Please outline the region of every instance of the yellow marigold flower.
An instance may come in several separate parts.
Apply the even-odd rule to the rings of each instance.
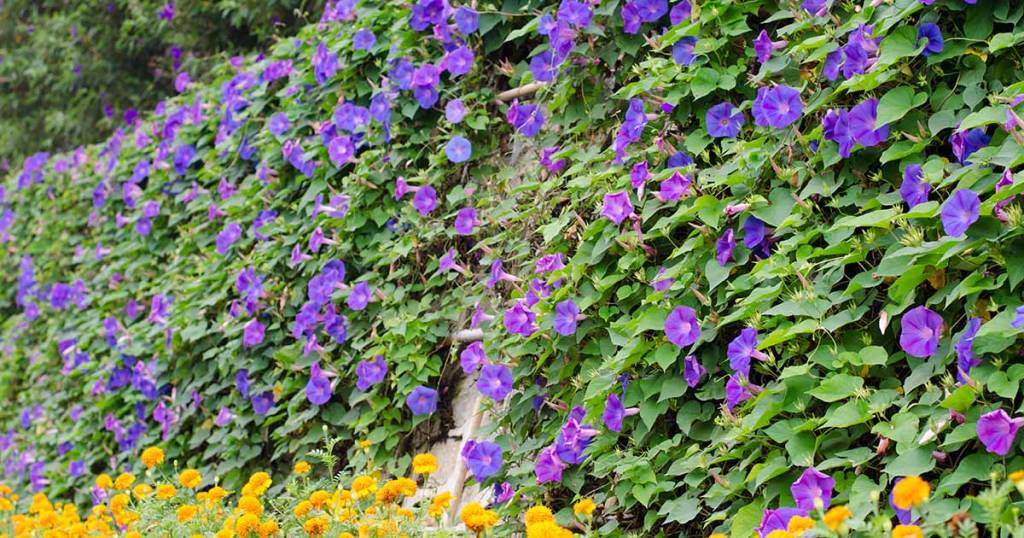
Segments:
[[[320,517],[312,517],[304,523],[303,528],[309,536],[320,536],[327,532],[329,524],[327,519]]]
[[[395,509],[396,515],[403,517],[409,520],[415,520],[415,514],[412,510],[400,506]]]
[[[401,477],[394,481],[396,489],[398,490],[400,494],[407,497],[414,496],[417,492],[417,485],[415,481],[405,477]]]
[[[493,511],[484,509],[479,503],[471,503],[463,507],[460,517],[465,526],[471,531],[475,533],[480,533],[494,526],[498,520],[497,514]]]
[[[545,506],[541,505],[536,505],[527,510],[525,517],[525,523],[528,527],[535,524],[548,521],[553,522],[555,521],[554,516],[551,510]]]
[[[123,494],[117,494],[112,497],[110,501],[110,508],[112,512],[116,514],[125,510],[130,503],[130,499],[127,495]]]
[[[13,492],[12,488],[4,484],[0,484],[0,496],[5,496],[9,495]]]
[[[118,490],[127,490],[135,481],[135,476],[130,473],[123,473],[117,477],[114,482],[114,488]]]
[[[98,476],[95,483],[96,487],[106,490],[114,487],[113,479],[107,474],[103,473]]]
[[[258,533],[261,538],[267,538],[274,535],[278,533],[280,529],[279,525],[276,521],[272,519],[268,519],[260,524]]]
[[[908,476],[899,481],[893,489],[893,502],[899,509],[906,510],[916,507],[928,499],[930,492],[930,485],[918,476]]]
[[[13,511],[14,508],[12,502],[8,499],[4,497],[0,497],[0,511],[9,512]]]
[[[142,538],[142,534],[136,531],[130,531],[125,533],[124,538]]]
[[[313,506],[311,502],[307,500],[303,500],[297,504],[293,510],[295,517],[300,519],[306,516],[313,508]]]
[[[713,533],[707,538],[727,538],[729,537],[725,534],[721,533]]]
[[[1024,481],[1024,470],[1020,470],[1013,472],[1008,475],[1008,479],[1014,482],[1019,482]]]
[[[192,505],[186,505],[179,507],[176,511],[176,516],[179,523],[184,523],[190,520],[197,514],[199,510],[198,506]]]
[[[446,491],[440,493],[432,499],[431,503],[428,509],[428,513],[431,517],[440,518],[447,510],[453,497],[451,493]]]
[[[793,538],[793,536],[790,532],[781,530],[775,530],[765,536],[768,538]]]
[[[343,533],[339,534],[338,538],[357,538],[352,534],[348,532],[341,532]]]
[[[244,495],[239,498],[238,504],[238,508],[247,513],[256,515],[258,516],[263,514],[263,506],[257,497],[248,495]]]
[[[235,531],[240,538],[246,538],[252,535],[258,534],[260,523],[258,515],[247,513],[238,518],[235,524]]]
[[[318,490],[310,494],[309,501],[315,509],[323,509],[331,499],[331,495],[329,492],[322,490]]]
[[[156,489],[156,497],[161,500],[167,500],[174,497],[177,493],[177,489],[173,485],[169,484],[159,484]]]
[[[596,508],[596,504],[589,498],[584,498],[573,505],[573,510],[576,515],[587,518],[591,517]]]
[[[143,499],[149,495],[153,491],[152,487],[146,484],[141,484],[133,487],[133,493],[137,499]]]
[[[845,506],[836,506],[827,511],[824,516],[824,523],[830,530],[835,530],[854,514]]]
[[[545,520],[527,527],[527,538],[570,538],[576,536],[573,532],[558,525],[553,521],[547,521]]]
[[[294,465],[293,470],[294,473],[300,475],[304,475],[310,472],[311,468],[310,464],[304,461],[299,461]]]
[[[186,469],[179,474],[179,484],[186,488],[195,489],[202,483],[202,476],[196,469]]]
[[[920,527],[913,525],[898,525],[893,528],[892,534],[892,538],[923,538],[923,533]]]
[[[802,516],[795,516],[790,519],[787,527],[787,531],[795,536],[801,535],[802,533],[815,527],[815,522],[810,518]]]
[[[365,450],[369,448],[372,444],[372,442],[368,440],[362,440],[358,443],[360,447],[361,448]]]
[[[215,486],[206,492],[208,501],[214,503],[224,499],[229,495],[228,491],[223,488],[219,486]]]
[[[268,473],[260,471],[253,474],[242,490],[242,495],[248,495],[261,496],[268,490],[272,483],[272,479]]]
[[[377,487],[377,480],[370,476],[362,475],[354,478],[352,485],[352,492],[355,498],[360,499],[376,491]]]
[[[334,506],[339,507],[344,507],[351,503],[352,497],[352,493],[344,489],[340,489],[334,493],[332,501]]]
[[[433,454],[427,453],[419,454],[414,457],[412,463],[412,472],[415,474],[424,474],[428,475],[437,471],[438,467],[437,459]]]
[[[165,455],[163,450],[158,447],[149,447],[144,450],[141,455],[141,461],[148,469],[152,469],[158,465],[162,464],[165,460]]]

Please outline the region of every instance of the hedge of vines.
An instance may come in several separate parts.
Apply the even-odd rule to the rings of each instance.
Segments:
[[[811,467],[835,480],[834,501],[860,513],[898,477],[922,475],[933,484],[932,516],[973,509],[969,498],[994,470],[1024,467],[1019,440],[1024,262],[1021,191],[1023,5],[1009,0],[737,1],[487,1],[466,5],[428,0],[407,3],[328,1],[321,20],[262,55],[221,67],[214,84],[196,85],[101,145],[62,155],[32,157],[5,182],[2,215],[3,362],[1,390],[5,473],[24,488],[89,495],[88,475],[131,468],[139,448],[159,442],[173,458],[235,489],[251,469],[289,462],[331,433],[358,459],[358,441],[371,441],[370,456],[402,471],[413,452],[448,433],[455,384],[472,375],[496,418],[470,450],[502,455],[500,467],[476,475],[501,498],[564,500],[591,495],[613,517],[602,532],[639,528],[672,536],[726,530],[743,537],[762,525],[763,511],[794,505],[791,484]],[[457,344],[451,335],[469,327],[483,329],[482,344]]]

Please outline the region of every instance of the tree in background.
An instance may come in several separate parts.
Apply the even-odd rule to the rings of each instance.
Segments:
[[[25,156],[38,151],[59,151],[105,139],[118,125],[135,120],[138,111],[148,109],[189,82],[201,79],[208,68],[223,61],[223,57],[255,49],[280,35],[290,35],[305,21],[316,0],[0,0],[0,158],[4,169],[18,165]]]

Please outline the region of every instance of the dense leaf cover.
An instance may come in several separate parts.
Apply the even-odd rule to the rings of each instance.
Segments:
[[[926,515],[942,521],[961,509],[986,517],[968,498],[997,470],[1024,467],[1017,438],[1024,268],[1022,193],[1021,47],[1024,5],[1010,0],[903,0],[852,2],[747,0],[593,2],[520,0],[449,6],[440,0],[398,3],[329,1],[322,19],[258,58],[219,68],[211,85],[197,85],[105,143],[69,155],[32,157],[5,183],[3,282],[3,412],[6,472],[22,486],[86,492],[85,475],[131,468],[141,447],[160,441],[171,457],[237,488],[249,471],[308,451],[326,426],[349,442],[371,440],[371,456],[401,472],[413,452],[447,433],[456,382],[472,375],[496,419],[464,453],[474,475],[504,499],[570,499],[587,494],[613,514],[602,533],[626,527],[675,536],[725,530],[742,537],[820,502],[845,505],[860,519],[899,477],[923,475],[934,485]],[[466,328],[482,328],[483,344],[456,344],[451,335]],[[503,508],[514,513],[531,505],[523,500]]]

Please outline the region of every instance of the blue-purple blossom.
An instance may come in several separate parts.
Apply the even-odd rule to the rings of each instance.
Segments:
[[[501,401],[505,399],[511,391],[513,386],[513,379],[511,371],[506,365],[490,364],[482,367],[480,373],[476,386],[480,393],[496,401]]]
[[[544,123],[545,119],[542,111],[536,104],[527,104],[521,105],[515,100],[509,107],[506,112],[506,119],[513,127],[518,132],[524,136],[531,138],[538,134]]]
[[[687,355],[684,360],[684,377],[689,387],[693,388],[697,386],[706,373],[706,370],[695,355]]]
[[[968,325],[955,344],[954,348],[958,358],[957,363],[957,371],[956,375],[958,382],[965,383],[970,373],[971,369],[981,363],[980,359],[976,356],[973,350],[973,344],[976,336],[982,325],[982,320],[979,318],[973,318],[968,321]]]
[[[476,210],[470,207],[460,209],[457,213],[454,224],[454,228],[457,235],[470,235],[473,233],[474,229],[479,223]]]
[[[450,52],[446,56],[444,60],[444,65],[447,71],[453,76],[463,75],[469,72],[472,68],[475,58],[472,49],[466,46],[461,46]]]
[[[615,432],[621,432],[624,418],[628,416],[631,416],[639,413],[639,408],[625,408],[618,394],[612,393],[607,398],[605,408],[602,414],[602,421],[609,430]]]
[[[429,185],[425,185],[418,188],[413,199],[413,206],[421,215],[425,216],[432,212],[438,205],[437,197],[435,189]]]
[[[325,404],[331,399],[333,390],[331,383],[327,376],[322,371],[318,362],[314,362],[311,367],[309,380],[305,388],[306,398],[314,405],[321,406]]]
[[[798,480],[792,483],[790,490],[798,509],[810,512],[817,510],[827,510],[830,506],[835,483],[834,479],[810,466],[801,475]]]
[[[998,409],[981,416],[978,420],[976,427],[977,436],[988,452],[1002,456],[1007,455],[1014,441],[1018,431],[1024,423],[1024,417],[1011,418],[1004,410]]]
[[[349,308],[356,311],[360,311],[366,308],[372,295],[372,292],[368,282],[363,281],[356,284],[352,289],[347,300],[347,304]]]
[[[446,144],[445,151],[447,157],[450,162],[459,163],[469,160],[472,152],[472,147],[470,142],[465,138],[461,136],[455,136]]]
[[[681,348],[691,345],[699,338],[701,330],[697,319],[695,310],[687,306],[680,306],[672,310],[666,318],[664,324],[664,331],[668,340],[677,346]]]
[[[921,47],[922,41],[924,41],[925,45],[921,53],[922,56],[929,56],[941,53],[944,48],[944,40],[940,28],[935,23],[923,23],[918,26],[917,39],[915,43],[915,47]]]
[[[564,300],[556,305],[554,311],[554,320],[553,325],[556,332],[563,336],[569,336],[575,333],[577,328],[577,322],[580,316],[578,306],[571,300]]]
[[[252,319],[244,325],[243,336],[243,348],[249,348],[260,344],[264,341],[265,327],[257,319]]]
[[[742,330],[740,334],[729,343],[727,349],[727,355],[732,369],[745,377],[749,377],[750,363],[751,358],[763,361],[768,359],[767,355],[757,349],[757,344],[758,335],[757,330],[751,327],[747,327]]]
[[[899,189],[902,198],[909,208],[910,208],[928,201],[931,185],[923,180],[923,171],[921,166],[916,164],[911,164],[906,167],[903,174],[903,181]]]
[[[479,16],[477,12],[471,8],[466,6],[460,6],[455,12],[453,18],[456,25],[460,32],[468,35],[476,32],[479,25]]]
[[[465,374],[469,375],[477,370],[488,361],[484,350],[483,343],[478,341],[471,344],[464,349],[460,354],[460,364]]]
[[[686,36],[681,38],[673,44],[672,51],[673,60],[678,64],[683,66],[687,66],[693,63],[696,57],[694,51],[698,38],[691,36]]]
[[[359,363],[356,370],[357,376],[357,389],[364,392],[373,386],[383,381],[388,371],[387,363],[384,359],[383,355],[376,355],[373,360],[364,360]]]
[[[496,474],[500,471],[503,463],[503,456],[501,447],[495,443],[484,441],[479,441],[468,440],[462,450],[461,455],[466,466],[473,474],[475,480],[479,483]]]
[[[940,315],[924,306],[918,306],[904,314],[901,321],[900,347],[903,351],[912,356],[922,358],[931,357],[937,350],[943,324],[943,320]]]
[[[766,30],[762,30],[758,36],[754,39],[754,48],[757,59],[760,64],[766,63],[771,57],[774,51],[785,48],[788,44],[785,40],[773,41]]]
[[[504,326],[509,333],[516,334],[526,337],[530,336],[538,329],[535,322],[536,315],[528,306],[524,300],[520,299],[513,304],[510,308],[505,311],[503,319]]]
[[[605,194],[603,200],[602,215],[610,220],[617,225],[621,224],[627,218],[633,214],[633,206],[626,191],[620,191],[618,192]]]
[[[407,405],[414,415],[418,416],[431,414],[436,410],[438,394],[436,390],[419,385],[409,394],[406,400]]]
[[[742,112],[738,111],[731,103],[723,102],[709,108],[705,116],[706,129],[709,135],[714,138],[734,138],[739,134],[740,128],[745,123],[745,118]]]
[[[446,104],[445,111],[446,119],[453,124],[461,123],[466,114],[465,105],[461,99],[453,99]]]
[[[736,246],[734,231],[732,228],[728,228],[724,234],[716,241],[716,259],[720,266],[724,266],[732,259],[734,250]]]
[[[779,129],[787,127],[800,119],[803,109],[803,104],[800,98],[800,90],[784,85],[779,85],[769,88],[765,87],[759,88],[751,110],[756,125],[764,127],[768,126]]]
[[[353,48],[357,50],[368,50],[372,49],[376,42],[376,37],[371,30],[364,28],[357,31],[353,37]]]
[[[945,233],[953,237],[961,237],[973,223],[978,220],[980,209],[980,199],[977,193],[969,189],[959,189],[942,205],[940,215]]]
[[[974,152],[988,145],[991,139],[982,128],[975,128],[965,132],[958,130],[951,135],[950,142],[952,149],[954,155],[960,163],[965,166],[972,164],[968,159]]]

